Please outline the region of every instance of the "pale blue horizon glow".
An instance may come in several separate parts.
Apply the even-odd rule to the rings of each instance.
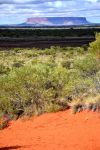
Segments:
[[[25,22],[28,17],[59,17],[86,17],[88,21],[95,23],[100,23],[100,0],[0,0],[0,24],[17,24]]]

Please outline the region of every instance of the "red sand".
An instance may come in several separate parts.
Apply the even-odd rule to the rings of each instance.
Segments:
[[[12,150],[16,149],[21,150],[100,150],[100,113],[95,112],[83,112],[75,114],[76,115],[72,114],[70,110],[67,111],[54,113],[46,114],[42,115],[38,117],[32,117],[31,119],[27,120],[22,120],[20,119],[16,121],[11,122],[11,125],[7,128],[1,131],[0,132],[0,150]]]

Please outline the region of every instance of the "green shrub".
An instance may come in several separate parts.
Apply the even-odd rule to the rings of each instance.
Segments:
[[[99,64],[96,58],[93,56],[89,54],[90,55],[87,55],[83,58],[81,58],[77,60],[74,61],[74,66],[75,68],[80,70],[80,72],[81,72],[85,75],[87,76],[94,75],[100,68]]]
[[[49,105],[53,99],[54,101],[55,97],[57,97],[61,96],[63,88],[67,81],[67,70],[61,67],[53,67],[49,65],[45,64],[41,64],[37,63],[39,64],[34,64],[34,66],[31,65],[20,68],[13,71],[7,76],[2,78],[0,81],[0,88],[1,91],[0,96],[0,102],[5,104],[5,105],[1,105],[3,111],[6,110],[13,113],[18,114],[25,111],[27,106],[34,105],[32,104],[36,105],[36,108],[39,109],[41,108],[42,110],[40,111],[44,112],[45,111],[44,109],[45,103]]]
[[[99,71],[95,74],[97,75],[93,78],[94,86],[96,90],[95,89],[96,94],[99,93],[100,93],[100,71]]]
[[[0,64],[0,74],[5,74],[10,71],[10,68],[2,64]]]
[[[69,69],[73,68],[73,61],[69,59],[70,60],[65,60],[61,62],[63,63],[61,63],[63,67],[66,67],[64,68]]]
[[[14,67],[18,68],[23,66],[24,62],[25,61],[17,61],[13,63],[12,66],[13,67]]]
[[[93,54],[99,58],[100,58],[100,33],[97,33],[96,36],[96,40],[94,42],[90,43],[89,49],[88,47],[89,52]]]
[[[25,56],[29,58],[34,57],[38,57],[40,55],[36,52],[30,51],[26,53],[25,52]]]
[[[86,93],[88,94],[89,90],[92,86],[93,85],[92,80],[91,78],[83,78],[79,70],[77,69],[72,69],[68,71],[68,76],[67,74],[68,78],[68,82],[65,86],[64,89],[64,93],[66,96],[75,97],[73,98],[77,97],[76,98],[81,96]]]
[[[70,98],[72,103],[74,99],[80,98],[79,99],[85,95],[89,96],[93,95],[97,95],[100,91],[100,65],[99,60],[94,55],[87,51],[82,48],[69,48],[51,47],[50,49],[40,50],[35,49],[25,50],[18,49],[18,53],[14,51],[14,56],[12,52],[8,52],[6,56],[5,53],[7,52],[0,52],[1,61],[0,74],[4,74],[0,76],[0,112],[7,112],[8,114],[12,114],[18,117],[24,115],[34,115],[32,114],[38,115],[47,112],[62,110],[67,109],[69,101],[68,98]],[[10,67],[13,68],[9,70]],[[2,61],[6,60],[6,62]],[[7,68],[6,66],[10,66]]]
[[[14,48],[10,51],[14,51],[15,53],[19,53],[21,50],[21,48]]]
[[[56,52],[61,50],[62,49],[58,46],[52,46],[49,48],[47,48],[43,50],[39,50],[38,53],[38,54],[43,55],[50,55],[54,56],[56,53]]]

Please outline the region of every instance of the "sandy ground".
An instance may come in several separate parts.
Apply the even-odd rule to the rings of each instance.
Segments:
[[[9,127],[1,131],[0,132],[0,150],[16,150],[14,149],[23,150],[100,150],[100,113],[96,112],[83,112],[75,114],[72,114],[70,109],[67,111],[59,112],[55,113],[45,114],[37,117],[33,117],[29,119],[26,118],[11,122]]]

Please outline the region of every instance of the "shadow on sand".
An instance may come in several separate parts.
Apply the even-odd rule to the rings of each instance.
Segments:
[[[19,149],[25,146],[9,146],[7,147],[0,147],[0,150],[10,150]]]

